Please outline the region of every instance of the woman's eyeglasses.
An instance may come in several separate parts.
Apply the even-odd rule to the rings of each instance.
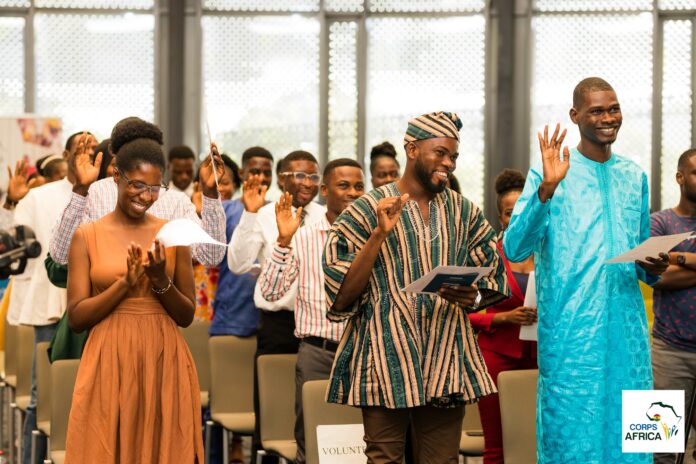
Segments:
[[[140,181],[134,180],[129,179],[123,172],[119,171],[119,173],[127,183],[129,190],[133,193],[141,193],[147,190],[151,196],[155,196],[159,195],[160,191],[167,191],[169,186],[163,185],[151,185],[144,183]]]
[[[280,175],[292,175],[297,182],[301,183],[308,179],[312,184],[319,184],[321,180],[321,175],[316,173],[314,174],[309,174],[304,172],[298,171],[292,172],[284,172]]]

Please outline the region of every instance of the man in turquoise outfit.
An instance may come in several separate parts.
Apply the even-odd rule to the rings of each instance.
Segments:
[[[587,78],[575,87],[570,118],[578,126],[581,138],[577,148],[560,150],[567,130],[560,133],[560,124],[549,140],[548,127],[538,135],[543,165],[531,169],[504,238],[504,251],[509,260],[518,263],[534,253],[539,316],[538,341],[537,457],[540,464],[583,463],[591,464],[653,463],[650,454],[621,454],[621,390],[652,389],[646,313],[637,280],[655,283],[668,264],[664,256],[634,263],[604,264],[607,260],[635,247],[650,236],[648,177],[637,164],[612,152],[611,148],[622,122],[621,109],[614,89],[601,78]]]

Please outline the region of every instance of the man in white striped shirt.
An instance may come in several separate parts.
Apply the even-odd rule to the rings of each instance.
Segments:
[[[335,354],[345,323],[331,323],[326,317],[326,309],[322,255],[331,225],[341,212],[364,193],[364,176],[360,165],[352,159],[337,159],[327,164],[324,170],[320,193],[326,199],[327,213],[321,221],[300,228],[301,207],[294,216],[291,208],[292,196],[286,192],[276,204],[276,219],[278,230],[278,238],[270,257],[266,262],[258,282],[263,298],[270,302],[280,299],[297,283],[297,294],[295,304],[295,336],[300,339],[296,371],[296,413],[295,436],[297,444],[297,463],[305,463],[303,419],[301,398],[302,388],[305,381],[329,378]]]

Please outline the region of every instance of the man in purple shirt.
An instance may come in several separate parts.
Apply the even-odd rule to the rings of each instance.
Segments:
[[[688,409],[696,381],[696,239],[690,239],[683,242],[670,252],[670,266],[661,279],[654,287],[653,309],[654,313],[653,338],[651,353],[655,389],[676,390],[685,390],[685,404]],[[696,231],[696,149],[691,149],[680,155],[676,177],[681,192],[679,204],[675,207],[651,214],[651,236],[659,236]],[[655,464],[673,464],[677,455],[660,453],[654,456]],[[692,423],[696,429],[696,420],[691,413]]]

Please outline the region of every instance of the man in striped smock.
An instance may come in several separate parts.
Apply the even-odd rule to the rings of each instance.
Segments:
[[[363,196],[345,210],[333,224],[324,253],[325,284],[329,319],[347,322],[332,371],[327,401],[362,407],[368,462],[402,462],[407,426],[412,425],[417,462],[429,463],[457,462],[464,405],[496,391],[480,353],[467,315],[509,297],[505,270],[496,248],[496,235],[478,207],[445,186],[456,165],[461,122],[455,114],[438,111],[410,120],[404,141],[407,159],[404,175],[399,181],[385,185]],[[439,265],[490,266],[495,270],[477,283],[477,287],[459,286],[443,287],[438,294],[406,294],[400,290]]]

